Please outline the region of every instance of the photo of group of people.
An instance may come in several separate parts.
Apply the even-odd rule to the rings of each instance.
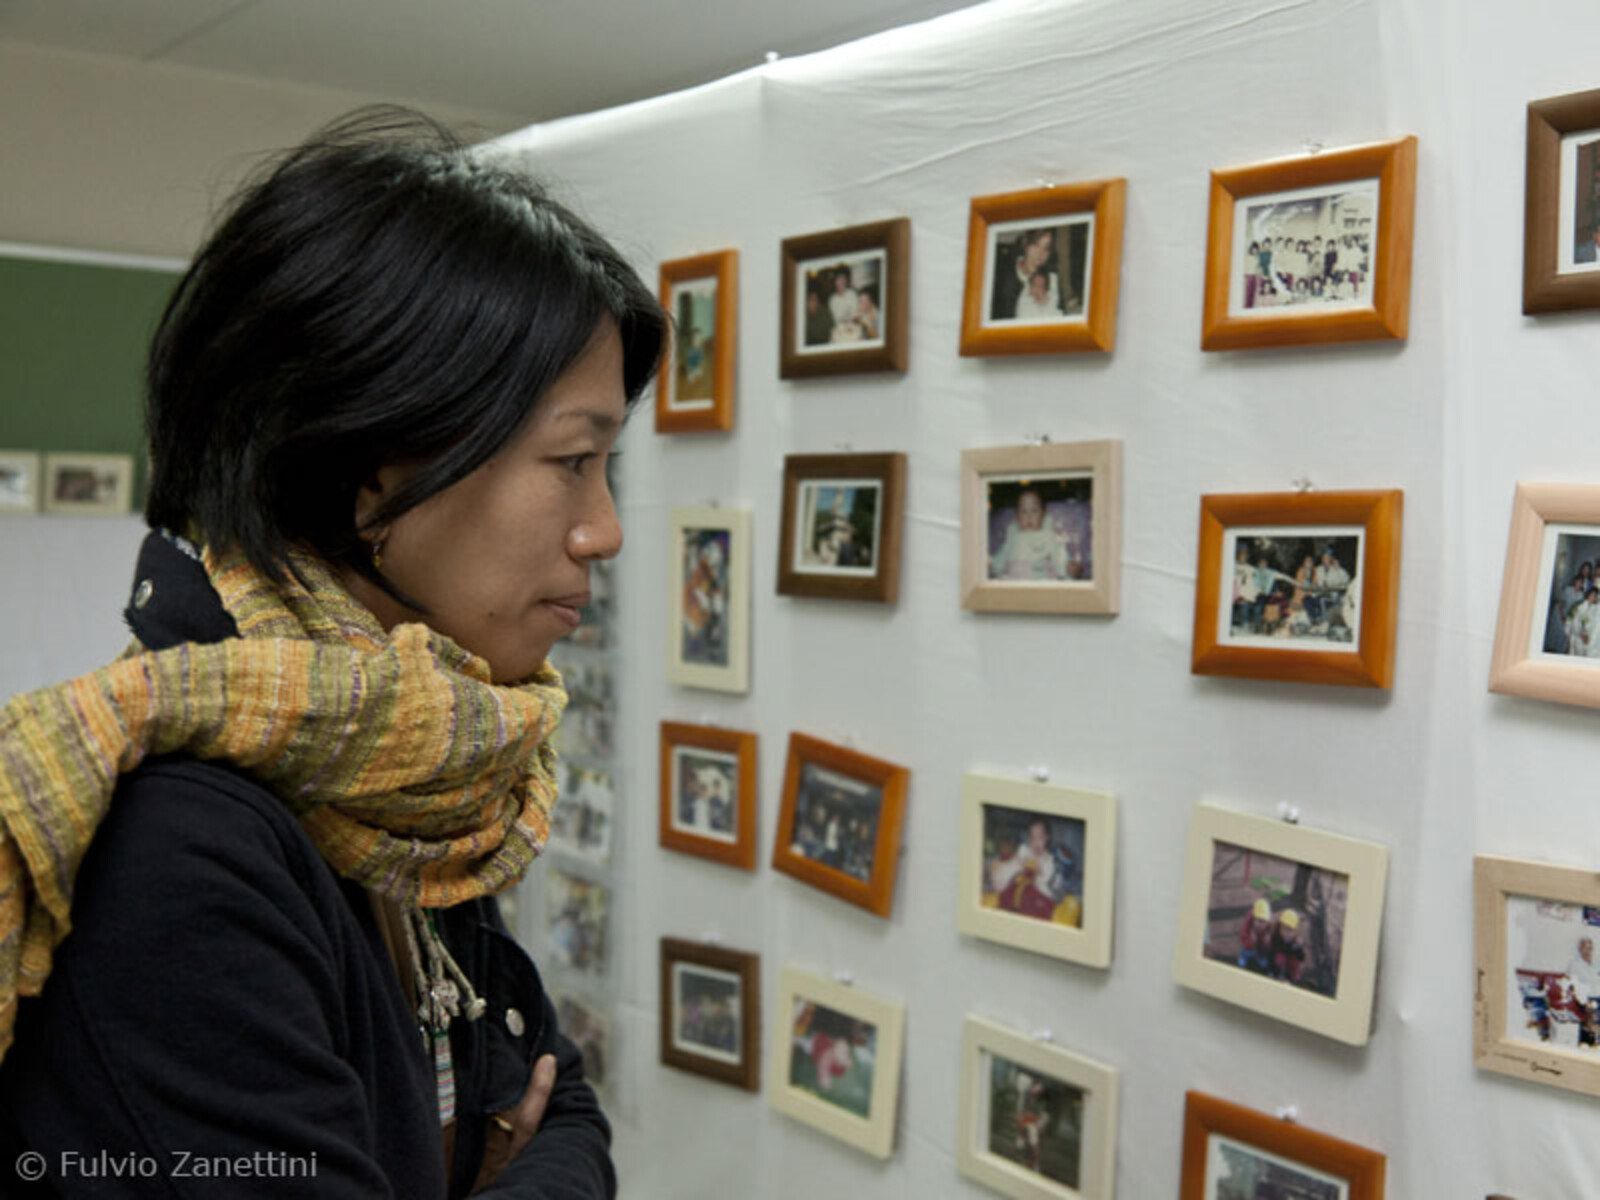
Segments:
[[[1043,814],[987,803],[983,807],[984,868],[980,903],[985,907],[1078,928],[1082,926],[1083,863],[1085,823],[1082,819]]]
[[[1562,271],[1586,272],[1600,270],[1600,130],[1590,130],[1566,135],[1563,139],[1562,209],[1570,205],[1571,213],[1563,236],[1557,240],[1563,249],[1559,266]]]
[[[738,840],[738,759],[735,755],[701,747],[675,746],[672,751],[672,768],[674,783],[674,801],[671,818],[673,828],[679,831],[732,844]]]
[[[883,285],[887,256],[881,249],[837,259],[815,260],[798,264],[797,278],[803,291],[802,324],[798,346],[801,353],[820,353],[876,347],[884,344],[885,295]]]
[[[675,1026],[673,1033],[675,1044],[681,1049],[726,1062],[739,1062],[743,1033],[741,1026],[742,1000],[742,981],[737,974],[695,964],[680,962],[673,964]]]
[[[1348,1183],[1335,1177],[1214,1134],[1211,1139],[1204,1200],[1348,1200]]]
[[[797,998],[793,1013],[789,1081],[791,1086],[864,1119],[869,1118],[877,1057],[877,1030],[872,1023],[841,1013],[813,1001]]]
[[[1372,303],[1374,249],[1379,188],[1376,179],[1250,198],[1235,205],[1234,249],[1238,270],[1234,278],[1231,311],[1236,315],[1288,308],[1370,307]]]
[[[730,563],[732,534],[728,528],[685,528],[683,539],[684,558],[682,579],[680,649],[682,662],[693,665],[725,667],[729,662]]]
[[[1204,953],[1205,957],[1330,998],[1336,996],[1349,890],[1348,876],[1221,841],[1214,843]]]
[[[575,766],[559,758],[556,767],[558,799],[550,815],[550,840],[552,846],[602,865],[610,859],[614,795],[613,779],[609,769]]]
[[[674,331],[669,393],[664,399],[665,406],[671,410],[690,411],[712,407],[713,399],[713,374],[717,280],[714,276],[677,283],[671,289],[671,308],[674,318]]]
[[[1549,590],[1542,603],[1547,615],[1541,632],[1536,621],[1535,638],[1541,642],[1535,649],[1545,653],[1600,660],[1600,534],[1579,527],[1555,526],[1547,529],[1546,554],[1551,563],[1548,574]]]
[[[601,974],[605,971],[611,890],[603,884],[589,880],[552,866],[545,870],[545,909],[549,939],[557,964],[591,974]]]
[[[1362,536],[1359,530],[1319,530],[1279,528],[1271,530],[1230,530],[1224,544],[1233,571],[1222,576],[1228,591],[1219,607],[1225,623],[1222,641],[1299,649],[1319,643],[1326,647],[1352,649],[1359,643],[1359,581]]]
[[[1080,1177],[1085,1094],[1084,1090],[1017,1064],[997,1054],[990,1054],[987,1135],[988,1151],[1067,1188],[1078,1189]]]
[[[882,788],[808,762],[801,765],[794,809],[794,826],[790,838],[790,851],[867,883],[872,875],[883,796]]]
[[[881,514],[882,484],[875,480],[824,480],[804,479],[799,482],[800,527],[794,543],[794,570],[816,574],[871,576],[875,571]]]
[[[987,577],[990,581],[1083,582],[1093,579],[1093,471],[1068,471],[1041,475],[994,475],[984,477],[987,499]]]
[[[984,326],[1050,323],[1083,319],[1088,286],[1090,244],[1094,218],[1092,213],[1078,213],[1050,220],[1035,219],[990,225],[987,261],[989,277],[985,291],[989,298]]]
[[[1595,946],[1600,937],[1600,908],[1522,896],[1507,898],[1507,978],[1506,1035],[1513,1040],[1540,1043],[1600,1055],[1600,959]]]

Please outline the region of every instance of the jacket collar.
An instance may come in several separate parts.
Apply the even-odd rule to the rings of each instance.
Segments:
[[[151,532],[146,536],[139,552],[130,599],[122,615],[134,635],[147,650],[156,651],[185,643],[212,643],[238,636],[237,625],[220,600],[201,561],[187,547],[165,532]]]

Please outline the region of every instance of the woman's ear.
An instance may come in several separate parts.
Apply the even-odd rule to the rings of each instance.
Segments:
[[[375,469],[364,483],[359,485],[355,495],[354,510],[355,526],[358,534],[367,541],[381,543],[388,533],[387,526],[375,526],[372,521],[383,504],[393,493],[400,480],[400,472],[394,467],[385,466]]]

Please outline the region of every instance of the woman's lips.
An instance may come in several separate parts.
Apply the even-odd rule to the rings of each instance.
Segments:
[[[590,596],[586,593],[546,600],[541,603],[570,628],[575,629],[581,623],[582,609],[590,603]]]

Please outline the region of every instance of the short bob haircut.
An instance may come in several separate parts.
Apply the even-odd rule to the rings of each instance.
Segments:
[[[550,385],[583,353],[604,321],[614,322],[622,340],[624,385],[630,409],[654,374],[667,323],[657,300],[612,245],[525,175],[474,155],[445,129],[414,112],[385,107],[352,113],[275,162],[241,191],[175,291],[156,331],[147,369],[147,424],[153,464],[145,512],[147,522],[214,546],[241,550],[268,577],[280,580],[296,548],[348,566],[403,600],[375,569],[366,537],[484,464],[508,441]],[[360,529],[355,518],[358,489],[391,463],[417,467]]]

